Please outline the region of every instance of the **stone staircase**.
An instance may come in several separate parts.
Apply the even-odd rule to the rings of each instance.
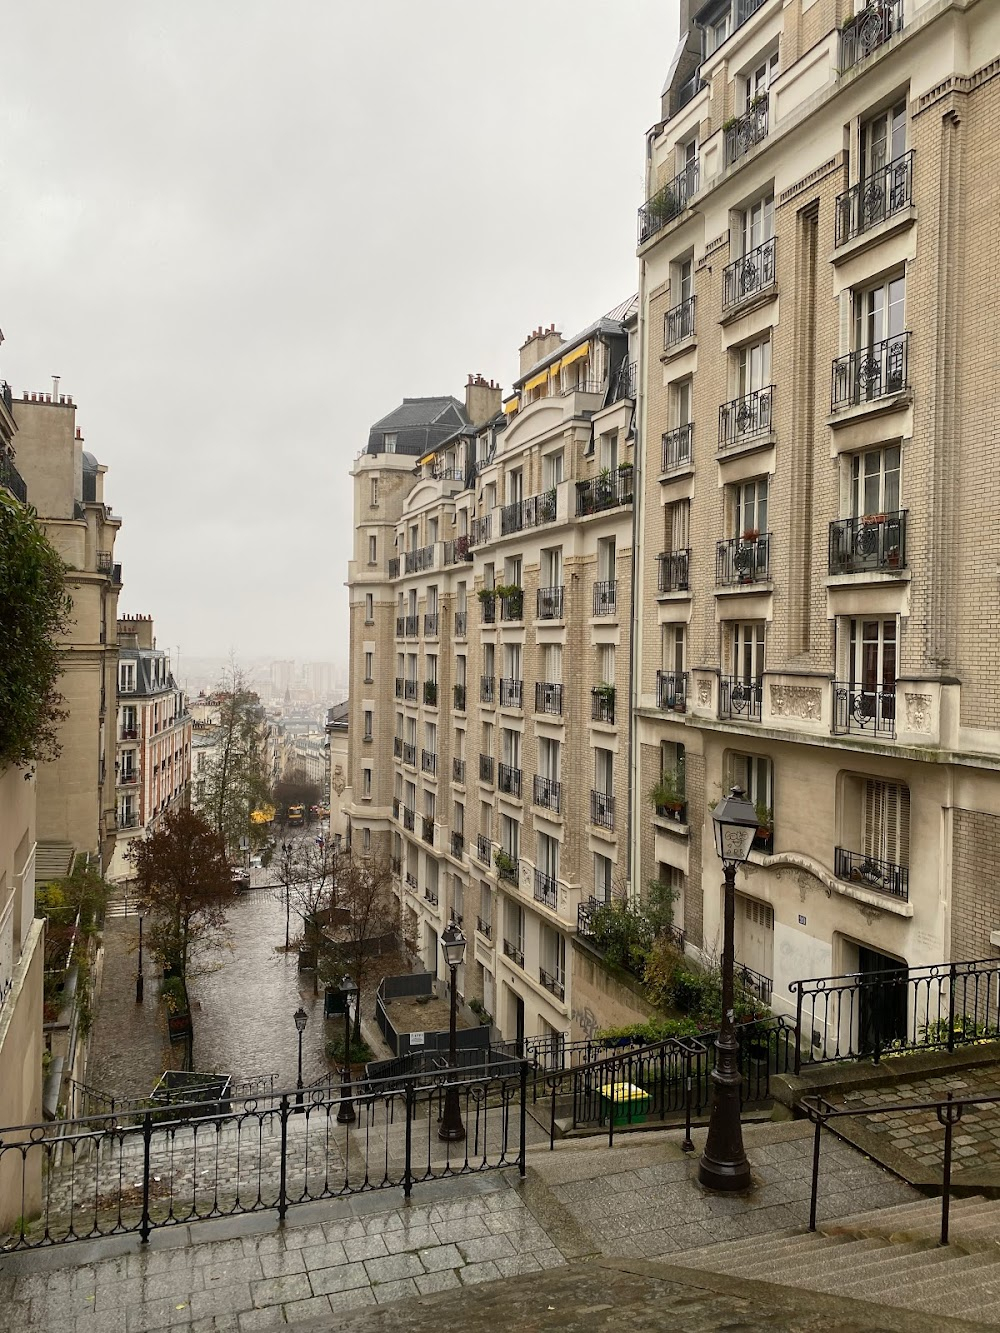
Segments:
[[[39,842],[36,847],[35,864],[35,879],[37,884],[42,884],[54,879],[64,878],[69,875],[73,864],[75,849],[71,844],[55,842]]]
[[[986,1325],[1000,1325],[1000,1201],[974,1197],[951,1201],[949,1246],[939,1246],[941,1200],[920,1201],[820,1223],[816,1233],[789,1230],[689,1250],[668,1256],[670,1264],[932,1314],[951,1316]]]

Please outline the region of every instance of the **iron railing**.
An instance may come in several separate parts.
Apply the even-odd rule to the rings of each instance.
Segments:
[[[437,889],[433,889],[428,886],[424,890],[424,899],[432,906],[437,906],[439,902],[439,895]]]
[[[416,747],[414,743],[404,741],[402,747],[402,756],[404,764],[413,767],[416,765]]]
[[[768,99],[766,94],[761,94],[743,114],[733,120],[724,131],[725,165],[731,165],[745,155],[764,140],[768,132]]]
[[[523,705],[523,680],[515,678],[501,678],[499,683],[500,687],[500,694],[499,701],[502,708],[521,709]]]
[[[461,860],[464,856],[464,835],[460,832],[452,832],[450,840],[451,854]]]
[[[907,331],[834,359],[832,364],[831,409],[835,411],[846,406],[855,406],[902,392],[908,388],[908,358],[910,333]]]
[[[402,806],[401,808],[403,825],[406,830],[411,832],[415,831],[415,811],[408,807]]]
[[[688,672],[657,671],[656,683],[657,707],[667,711],[685,712],[687,703]]]
[[[396,677],[395,680],[395,697],[400,699],[403,698],[404,692],[404,679]]]
[[[425,613],[424,620],[424,634],[427,636],[439,636],[439,614],[435,612],[433,613]]]
[[[456,637],[463,638],[467,636],[468,612],[463,610],[455,612],[454,621],[454,632]]]
[[[766,291],[774,285],[776,277],[775,252],[776,248],[776,237],[771,237],[725,267],[723,273],[723,310],[728,309],[751,297]]]
[[[524,968],[524,956],[523,951],[517,944],[505,938],[503,941],[503,954],[510,959],[518,966]]]
[[[11,459],[4,453],[0,451],[0,485],[6,488],[22,505],[27,504],[27,486]]]
[[[848,682],[834,681],[833,686],[833,705],[832,728],[834,734],[882,735],[892,738],[895,734],[896,698],[895,683],[865,685]]]
[[[465,784],[465,778],[466,770],[464,758],[453,757],[453,764],[452,773],[453,781],[461,784]]]
[[[657,558],[658,566],[658,592],[662,594],[689,590],[689,570],[690,548],[660,553]]]
[[[536,867],[534,874],[534,888],[533,895],[535,900],[555,910],[558,906],[558,883],[557,879],[544,873]]]
[[[692,460],[693,424],[687,423],[664,433],[661,438],[661,471],[665,473],[690,464]]]
[[[387,565],[388,578],[392,579],[397,578],[400,572],[400,561],[399,557],[389,557]]]
[[[668,349],[694,335],[695,323],[696,297],[693,295],[666,311],[664,315],[664,350]]]
[[[485,545],[491,541],[492,515],[488,513],[478,518],[474,518],[470,521],[469,546]]]
[[[843,74],[903,29],[904,13],[903,0],[870,0],[867,6],[840,30],[840,69]]]
[[[906,523],[908,510],[832,521],[829,526],[828,571],[829,575],[885,571],[887,572],[906,567]]]
[[[26,1250],[108,1235],[136,1235],[145,1244],[155,1230],[244,1213],[275,1211],[282,1222],[293,1206],[397,1187],[408,1200],[415,1184],[512,1167],[524,1174],[529,1063],[505,1061],[497,1074],[470,1075],[467,1069],[436,1069],[402,1079],[366,1080],[347,1096],[337,1080],[326,1080],[311,1087],[208,1104],[194,1103],[0,1129],[0,1172],[22,1199],[38,1198],[38,1220],[22,1215],[1,1249]],[[467,1136],[458,1142],[441,1141],[437,1132],[447,1092],[457,1094]]]
[[[615,692],[613,687],[599,686],[591,688],[592,707],[591,720],[614,724],[615,719]]]
[[[395,622],[395,629],[396,637],[403,637],[405,633],[405,617],[401,616],[397,616]]]
[[[473,559],[470,547],[470,541],[468,535],[462,535],[456,538],[447,540],[444,544],[443,557],[443,563],[447,566],[463,562],[469,562]]]
[[[492,784],[494,781],[494,757],[481,753],[479,757],[479,777],[480,781]]]
[[[638,367],[637,362],[623,361],[615,374],[610,399],[614,402],[635,398],[638,381]]]
[[[482,676],[480,682],[480,702],[491,704],[495,702],[496,684],[495,677],[491,676]]]
[[[720,587],[755,583],[769,580],[770,533],[751,536],[748,532],[745,536],[717,541],[716,557],[716,585]]]
[[[565,986],[564,979],[557,974],[551,973],[540,967],[539,972],[539,978],[540,984],[560,1001],[565,1000]]]
[[[422,839],[433,846],[434,838],[435,820],[433,816],[425,815],[422,819]]]
[[[491,921],[477,916],[477,931],[487,939],[491,939],[492,933],[492,925]]]
[[[896,968],[793,981],[789,988],[796,1001],[796,1030],[799,1035],[796,1074],[803,1064],[869,1058],[877,1064],[884,1053],[913,1050],[948,1049],[1000,1037],[1000,957],[909,967],[903,962]]]
[[[552,488],[537,495],[509,503],[501,508],[501,534],[506,535],[556,520],[556,488]]]
[[[459,711],[465,711],[466,707],[466,685],[462,683],[453,686],[453,694],[454,708]]]
[[[558,715],[562,715],[563,705],[563,683],[539,681],[535,685],[535,712]]]
[[[839,847],[834,848],[834,873],[838,878],[908,902],[908,868],[867,854],[853,851]]]
[[[515,884],[519,884],[520,878],[520,865],[519,858],[515,857],[504,849],[497,849],[494,853],[494,864],[497,870],[498,877],[502,880]]]
[[[745,679],[737,676],[726,676],[720,678],[719,714],[721,718],[750,721],[761,721],[761,715],[763,688],[763,678],[759,677]]]
[[[428,545],[423,547],[404,553],[404,571],[406,574],[432,569],[434,564],[434,545]]]
[[[419,615],[409,615],[405,617],[405,637],[417,637],[419,634]]]
[[[770,1006],[772,1001],[773,985],[772,979],[737,961],[734,965],[734,977],[736,986],[745,993],[759,1000],[762,1004]]]
[[[617,579],[596,581],[593,586],[593,615],[597,617],[617,614]]]
[[[487,596],[480,596],[479,600],[480,604],[481,623],[486,624],[494,624],[496,621],[496,596],[492,593]]]
[[[770,385],[750,392],[721,405],[719,411],[719,448],[724,449],[770,433],[772,429],[772,405],[774,386]]]
[[[522,769],[500,761],[497,772],[497,787],[500,792],[517,798],[521,797],[521,787]]]
[[[425,681],[423,688],[423,702],[427,705],[436,706],[437,702],[437,682],[433,681]]]
[[[695,158],[675,177],[667,184],[659,189],[638,211],[638,244],[642,244],[669,223],[683,211],[699,188],[699,159]]]
[[[908,206],[912,201],[913,150],[911,150],[881,167],[837,197],[835,204],[835,243],[839,246],[883,222]]]
[[[437,770],[437,753],[426,749],[422,749],[421,754],[421,769],[423,773],[436,774]]]
[[[687,800],[680,800],[668,805],[662,804],[656,804],[654,808],[657,818],[681,825],[687,825]]]
[[[514,592],[506,594],[500,597],[500,618],[504,621],[518,621],[523,619],[523,590],[519,588]]]
[[[576,516],[585,516],[615,507],[633,503],[633,468],[629,465],[621,465],[617,468],[606,470],[595,478],[576,483],[577,500],[576,509]]]
[[[491,840],[483,835],[477,835],[476,858],[480,863],[487,866],[491,864],[492,858],[492,853]]]
[[[562,619],[564,612],[564,587],[560,585],[546,588],[538,588],[536,596],[536,613],[538,619]]]
[[[535,775],[533,781],[533,802],[537,806],[559,812],[561,808],[561,781],[541,776]]]
[[[609,793],[591,789],[591,824],[611,830],[614,828],[615,806],[615,797]]]

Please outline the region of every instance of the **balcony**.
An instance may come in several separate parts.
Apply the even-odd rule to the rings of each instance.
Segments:
[[[554,910],[558,908],[558,883],[555,878],[545,874],[541,870],[536,868],[534,872],[534,890],[533,895],[535,900]]]
[[[892,217],[912,203],[913,150],[890,162],[837,197],[835,202],[836,246],[842,245]]]
[[[492,858],[492,851],[491,842],[489,838],[479,834],[477,838],[476,855],[476,859],[483,865],[490,866]]]
[[[688,672],[657,671],[656,686],[657,707],[662,710],[682,713],[686,712]]]
[[[606,580],[593,583],[593,617],[612,616],[617,613],[617,580]]]
[[[773,985],[773,979],[768,977],[744,964],[737,961],[735,965],[735,983],[745,993],[753,996],[765,1005],[770,1006],[772,1001]]]
[[[438,907],[439,899],[438,891],[429,887],[425,887],[424,892],[424,898],[431,906]]]
[[[903,901],[908,901],[908,868],[864,854],[835,847],[834,872],[837,878],[883,893]]]
[[[610,830],[614,829],[615,797],[608,793],[591,789],[591,824]]]
[[[491,755],[480,754],[479,759],[479,781],[491,784],[494,782],[494,759]]]
[[[428,545],[423,547],[404,553],[404,573],[409,574],[432,569],[434,564],[434,545]]]
[[[437,695],[438,689],[437,682],[433,681],[425,681],[423,687],[423,701],[425,705],[433,706],[437,706]]]
[[[657,558],[658,564],[658,594],[666,594],[676,592],[687,592],[689,588],[689,568],[690,548],[676,551],[660,553]]]
[[[387,570],[389,579],[394,579],[398,577],[400,572],[400,561],[399,557],[390,557],[387,563]]]
[[[117,781],[119,785],[127,786],[128,785],[133,785],[138,783],[138,772],[132,768],[119,773]]]
[[[470,547],[488,544],[491,540],[492,514],[487,514],[479,518],[472,519],[470,523],[469,542]]]
[[[412,702],[416,702],[418,694],[418,683],[416,679],[404,679],[404,700]]]
[[[536,596],[536,616],[540,620],[562,619],[564,614],[564,586],[538,588]]]
[[[451,855],[459,860],[464,857],[464,838],[462,833],[458,832],[452,832],[450,840]]]
[[[742,679],[736,676],[720,677],[719,717],[724,719],[760,722],[761,718],[763,677],[758,677]]]
[[[518,858],[505,850],[497,848],[494,853],[494,862],[500,880],[518,884],[520,876],[520,870]]]
[[[624,361],[615,373],[612,389],[612,401],[616,402],[635,398],[638,382],[638,363]]]
[[[418,891],[418,882],[416,876],[413,872],[407,871],[405,875],[405,882],[409,890],[415,893]]]
[[[426,613],[424,617],[424,635],[434,637],[439,635],[439,613],[435,612],[431,613]]]
[[[870,402],[899,393],[908,388],[908,349],[910,333],[907,331],[864,348],[858,349],[834,360],[832,367],[831,411]]]
[[[840,30],[840,72],[846,72],[903,29],[903,0],[870,0],[868,5]]]
[[[468,562],[473,559],[470,548],[470,540],[468,535],[463,535],[445,542],[443,560],[446,567],[457,563]]]
[[[769,581],[770,533],[759,534],[754,530],[747,530],[742,537],[717,541],[716,564],[716,587],[747,585]]]
[[[503,952],[506,957],[510,959],[519,967],[524,968],[524,957],[523,950],[515,943],[505,938],[503,941]]]
[[[533,802],[536,806],[557,812],[561,811],[561,785],[559,781],[535,774],[533,781]]]
[[[402,755],[403,763],[414,768],[416,764],[416,748],[415,744],[404,741],[402,747]]]
[[[765,93],[754,99],[749,108],[741,116],[735,117],[723,125],[725,154],[725,162],[727,166],[732,165],[762,142],[768,134],[768,98]]]
[[[576,516],[586,516],[624,505],[633,503],[633,467],[629,464],[623,464],[614,469],[605,469],[594,479],[576,482],[577,499]]]
[[[422,749],[421,754],[421,768],[422,772],[434,775],[437,773],[437,753],[426,749]]]
[[[496,685],[495,678],[491,676],[482,676],[480,683],[480,702],[490,704],[495,703],[495,691]]]
[[[543,987],[555,996],[558,1000],[563,1001],[565,998],[565,988],[564,983],[556,974],[551,974],[543,968],[539,967],[539,980]]]
[[[403,739],[397,735],[393,740],[393,752],[395,758],[401,758],[403,750]]]
[[[395,680],[395,697],[402,700],[404,693],[404,679],[396,677]]]
[[[563,711],[563,684],[554,682],[536,682],[535,689],[535,712],[561,716]]]
[[[520,800],[521,794],[522,769],[502,762],[498,766],[498,774],[497,787],[500,792]]]
[[[519,588],[514,591],[508,592],[500,596],[500,619],[508,622],[523,620],[523,590]]]
[[[696,297],[693,295],[665,312],[664,319],[664,348],[666,351],[695,334],[695,323]]]
[[[403,825],[405,829],[412,832],[415,828],[415,812],[411,809],[405,806],[401,806],[402,818]]]
[[[854,683],[833,681],[833,705],[832,730],[834,734],[851,734],[894,737],[896,701],[895,683],[863,685]]]
[[[774,286],[776,274],[775,259],[776,237],[771,238],[726,266],[723,272],[723,311],[728,310],[757,295],[764,293]]]
[[[123,726],[120,730],[119,739],[125,741],[127,740],[134,741],[138,739],[138,729],[134,726],[127,727]]]
[[[500,678],[500,704],[501,708],[522,709],[523,705],[523,680],[514,678]]]
[[[452,778],[454,782],[461,784],[465,784],[466,767],[464,758],[453,757]]]
[[[477,922],[476,926],[477,932],[483,936],[487,940],[491,939],[492,931],[492,926],[491,921],[482,917],[477,917]]]
[[[429,844],[433,846],[435,822],[434,817],[425,815],[422,820],[422,839]]]
[[[687,423],[664,433],[661,438],[661,472],[666,473],[690,465],[692,461],[693,423]]]
[[[456,638],[463,638],[467,637],[468,612],[463,610],[455,612],[454,621],[454,633]]]
[[[682,212],[697,191],[699,183],[699,161],[696,157],[675,177],[655,193],[638,211],[638,244],[642,244],[668,224]]]
[[[591,717],[593,721],[613,724],[615,720],[615,689],[613,685],[603,684],[591,689],[592,707]]]
[[[484,596],[481,592],[479,595],[481,619],[482,624],[496,624],[496,595],[491,591]]]
[[[889,513],[849,518],[831,522],[829,526],[828,571],[830,575],[862,573],[890,573],[906,567],[906,522],[908,510]]]
[[[138,827],[139,822],[137,813],[129,810],[119,812],[117,819],[117,830],[126,830]]]
[[[395,623],[395,629],[396,637],[403,637],[405,633],[405,617],[397,615]]]
[[[740,396],[720,406],[719,417],[719,450],[747,442],[769,434],[772,429],[772,400],[775,386],[771,385]]]
[[[682,85],[677,94],[677,100],[676,111],[679,111],[693,99],[701,89],[707,86],[701,75],[700,68]]]
[[[404,632],[406,637],[417,637],[419,634],[419,615],[410,615],[405,617],[404,622]]]
[[[537,526],[541,524],[554,521],[556,517],[556,489],[552,488],[529,498],[511,502],[501,507],[501,535],[507,535]]]

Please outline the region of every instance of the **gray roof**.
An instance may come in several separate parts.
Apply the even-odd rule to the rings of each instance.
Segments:
[[[168,672],[162,684],[157,685],[154,680],[153,663],[157,660],[163,660],[166,656],[165,651],[123,647],[119,647],[119,660],[131,660],[136,662],[136,686],[134,691],[130,691],[127,695],[149,696],[164,693],[178,689],[172,672]]]
[[[435,448],[468,421],[462,402],[450,395],[441,397],[405,398],[399,406],[371,426],[367,450],[370,455],[384,453],[384,438],[387,433],[394,433],[396,437],[395,453],[419,456]]]
[[[621,338],[626,332],[626,324],[638,310],[638,294],[635,294],[615,307],[592,324],[561,344],[546,356],[538,361],[514,381],[514,389],[518,388],[525,382],[545,367],[558,360],[575,346],[587,339],[600,336]]]

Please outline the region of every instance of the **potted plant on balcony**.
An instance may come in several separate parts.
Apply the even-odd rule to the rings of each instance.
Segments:
[[[594,695],[606,709],[613,706],[615,698],[615,686],[608,682],[602,682],[594,688]]]
[[[648,201],[647,211],[652,215],[668,219],[674,217],[679,210],[679,201],[670,185],[666,184],[658,189]]]
[[[539,515],[542,520],[550,520],[556,517],[556,493],[554,489],[550,489],[541,495],[539,501]]]
[[[886,560],[888,568],[897,569],[900,565],[900,552],[898,546],[892,546],[887,549]]]
[[[606,467],[601,470],[595,482],[595,501],[599,504],[605,504],[610,501],[612,494],[612,485],[610,468]]]
[[[769,842],[773,829],[773,809],[764,802],[759,800],[755,804],[755,812],[758,824],[756,839],[762,842]]]
[[[752,527],[748,527],[742,533],[742,540],[745,542],[755,542],[759,537],[759,529]]]
[[[885,513],[878,513],[880,514],[868,515],[863,516],[862,521],[862,525],[869,526],[879,524],[883,524],[885,521]]]
[[[685,801],[683,780],[676,770],[664,771],[648,793],[648,798],[655,811],[659,814],[664,813],[678,817],[683,809]]]
[[[494,851],[494,863],[501,877],[513,878],[515,870],[515,863],[513,859],[507,852],[500,848]]]
[[[488,588],[484,587],[477,590],[477,596],[481,603],[487,603],[491,601],[496,597],[497,588]]]

